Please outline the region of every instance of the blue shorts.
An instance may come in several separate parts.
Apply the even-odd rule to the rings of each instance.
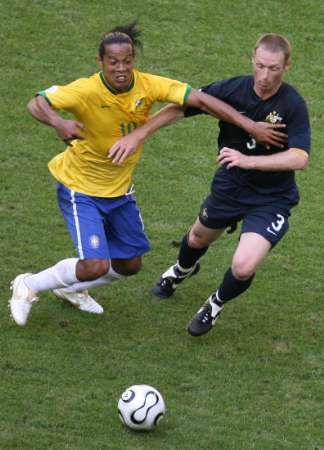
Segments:
[[[57,194],[58,204],[62,213],[68,229],[79,255],[79,259],[130,259],[143,254],[148,251],[150,247],[141,216],[135,200],[132,195],[128,194],[115,198],[109,198],[95,197],[76,192],[59,183],[57,185]]]
[[[243,204],[238,201],[226,199],[210,194],[203,203],[199,215],[199,219],[202,224],[208,228],[217,229],[230,228],[233,232],[236,228],[238,222],[242,221],[241,233],[253,232],[262,236],[271,243],[272,246],[276,245],[282,238],[288,230],[289,226],[288,220],[292,205],[278,199],[272,203],[261,205],[251,205]]]

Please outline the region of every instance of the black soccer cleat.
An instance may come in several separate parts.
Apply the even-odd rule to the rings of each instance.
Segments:
[[[178,267],[177,264],[170,267],[161,277],[158,283],[153,287],[152,292],[155,296],[163,299],[172,296],[178,284],[180,284],[185,279],[190,277],[198,273],[200,269],[200,265],[197,261],[194,267],[190,270],[186,272],[181,271]]]
[[[202,306],[193,318],[189,324],[187,328],[188,333],[193,336],[199,336],[209,332],[214,325],[216,321],[219,317],[223,309],[223,305],[215,302],[217,299],[216,294],[212,294],[208,299]]]

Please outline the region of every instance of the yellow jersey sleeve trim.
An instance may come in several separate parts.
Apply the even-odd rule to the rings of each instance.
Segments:
[[[183,104],[184,106],[187,103],[190,93],[192,89],[193,88],[189,85],[187,85],[187,86],[184,97]]]
[[[45,90],[41,91],[39,91],[36,95],[36,96],[40,96],[44,97],[46,101],[47,101],[50,106],[52,106],[52,104],[48,97],[47,96]]]

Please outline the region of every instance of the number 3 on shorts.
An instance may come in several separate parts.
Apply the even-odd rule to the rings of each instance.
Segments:
[[[285,217],[280,214],[276,214],[277,220],[271,223],[271,227],[270,225],[267,229],[268,232],[273,234],[277,236],[278,232],[280,231],[283,226],[285,222]]]

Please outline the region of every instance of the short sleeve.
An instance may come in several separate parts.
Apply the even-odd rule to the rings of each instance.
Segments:
[[[288,141],[288,148],[297,148],[305,150],[308,154],[310,152],[311,142],[311,134],[309,118],[308,110],[304,100],[301,99],[294,108],[292,108],[288,115],[287,125]]]
[[[85,106],[85,102],[87,97],[87,90],[84,85],[84,81],[81,79],[73,82],[69,84],[62,86],[55,85],[40,92],[37,94],[44,96],[48,101],[53,108],[54,109],[59,109],[67,111],[75,114],[83,110]]]
[[[162,102],[174,103],[178,104],[182,106],[185,105],[191,90],[191,87],[186,83],[171,79],[154,75],[150,75],[146,74],[145,76],[146,82],[149,82],[150,90],[150,95],[153,102],[157,101]]]
[[[199,88],[199,91],[221,99],[221,88],[222,82],[215,82],[208,85]],[[185,110],[185,114],[184,112],[185,117],[189,117],[200,114],[209,114],[204,111],[194,107],[187,107]]]

